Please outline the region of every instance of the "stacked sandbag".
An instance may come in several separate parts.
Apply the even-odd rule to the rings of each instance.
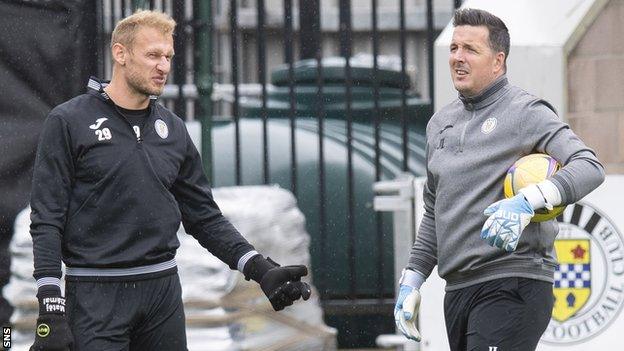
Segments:
[[[324,324],[318,296],[314,290],[310,300],[296,303],[281,312],[274,312],[257,283],[245,281],[239,272],[230,270],[228,266],[209,253],[191,236],[181,226],[178,235],[181,244],[176,256],[182,286],[187,322],[188,349],[192,351],[279,350],[336,350],[336,331]],[[248,186],[213,189],[213,194],[223,213],[244,236],[255,246],[258,251],[283,265],[294,264],[304,264],[310,267],[309,236],[305,230],[305,218],[296,205],[296,201],[290,192],[275,186]],[[32,242],[29,233],[30,209],[25,209],[17,217],[14,236],[11,244],[12,260],[12,279],[4,291],[5,295],[17,308],[12,320],[14,326],[12,350],[27,350],[34,337],[34,327],[37,314],[36,285],[32,276],[33,269]],[[312,285],[311,276],[305,278]]]

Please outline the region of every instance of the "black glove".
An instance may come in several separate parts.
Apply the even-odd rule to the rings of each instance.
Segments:
[[[69,351],[73,343],[73,337],[70,330],[65,312],[65,299],[61,296],[60,289],[49,285],[45,285],[40,288],[37,295],[39,302],[39,316],[37,320],[37,324],[35,340],[34,344],[31,346],[30,351]]]
[[[292,265],[282,267],[267,257],[266,259],[260,255],[256,255],[245,265],[244,274],[247,280],[252,279],[260,284],[261,288],[271,303],[275,311],[279,311],[290,305],[295,301],[299,299],[308,300],[311,294],[311,287],[306,283],[300,281],[301,277],[307,275],[307,267],[303,265]]]

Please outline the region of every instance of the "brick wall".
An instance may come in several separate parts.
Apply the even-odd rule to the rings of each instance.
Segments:
[[[567,69],[568,85],[568,121],[577,134],[590,146],[594,149],[610,174],[624,174],[624,0],[610,0],[569,56]]]

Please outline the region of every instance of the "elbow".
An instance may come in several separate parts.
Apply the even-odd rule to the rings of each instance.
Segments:
[[[599,168],[600,176],[598,185],[602,184],[604,182],[605,178],[606,177],[604,168],[602,166],[600,167]]]
[[[605,180],[606,176],[606,173],[603,165],[599,162],[595,162],[594,165],[596,169],[596,175],[594,178],[596,183],[594,188],[596,188],[602,184]]]

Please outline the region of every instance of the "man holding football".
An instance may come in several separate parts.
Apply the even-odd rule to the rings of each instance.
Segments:
[[[483,10],[459,9],[454,13],[453,24],[455,28],[450,46],[449,64],[453,83],[460,97],[434,114],[427,126],[427,179],[424,190],[424,214],[407,266],[402,275],[395,310],[395,319],[398,329],[408,338],[419,341],[421,336],[415,326],[420,298],[419,288],[437,264],[439,276],[446,280],[446,292],[444,301],[445,319],[451,350],[534,350],[549,321],[553,305],[552,283],[556,262],[554,241],[559,229],[555,220],[530,223],[535,210],[574,203],[600,185],[604,179],[604,169],[594,154],[557,115],[549,103],[509,84],[506,77],[506,60],[509,54],[510,38],[506,25],[497,17]],[[545,153],[557,160],[563,167],[550,178],[522,189],[518,195],[504,200],[503,180],[509,167],[520,158],[533,153]]]

